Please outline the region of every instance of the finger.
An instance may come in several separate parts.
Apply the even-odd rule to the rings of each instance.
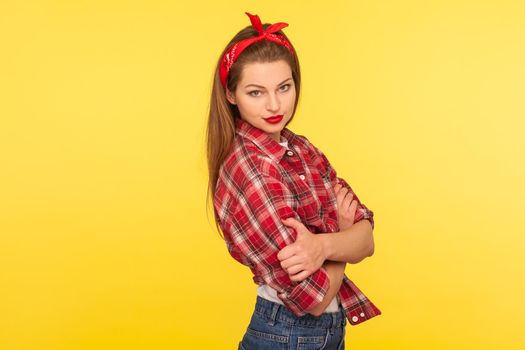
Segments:
[[[349,190],[347,188],[340,185],[338,185],[335,187],[333,188],[335,189],[337,193],[343,192],[343,190],[345,191]]]
[[[305,270],[301,271],[303,272],[294,275],[290,277],[291,280],[296,281],[301,281],[307,278],[311,273],[309,271]]]
[[[342,214],[345,210],[347,210],[350,203],[348,200],[348,196],[346,191],[344,194],[342,190],[341,193],[340,209]],[[346,188],[345,190],[347,191]]]
[[[304,268],[302,265],[298,264],[296,265],[294,265],[286,269],[285,269],[289,275],[295,275],[305,269]]]
[[[343,210],[348,210],[351,204],[353,198],[353,194],[349,193],[345,196],[345,197],[343,201],[342,206]]]
[[[292,217],[289,218],[283,219],[280,220],[284,223],[284,224],[295,229],[297,232],[302,231],[304,231],[306,228],[302,222]]]
[[[350,205],[349,209],[351,213],[355,216],[356,211],[358,204],[359,203],[355,200],[354,199]]]
[[[299,222],[295,218],[291,217],[290,218],[282,219],[280,220],[286,225],[295,228]]]
[[[289,245],[280,250],[277,255],[277,258],[281,261],[285,260],[291,257],[295,254],[296,248],[295,250],[295,246],[293,243]]]
[[[305,234],[310,232],[306,226],[300,221],[294,218],[289,218],[281,221],[286,224],[286,225],[293,228],[297,233],[297,235]]]
[[[337,194],[337,196],[336,198],[338,207],[341,208],[343,200],[346,195],[347,190],[346,188],[342,188]]]
[[[280,264],[282,268],[286,270],[287,269],[295,265],[297,265],[301,263],[301,260],[299,256],[295,255],[281,261]]]
[[[358,202],[354,200],[351,204],[348,209],[347,216],[348,214],[348,220],[349,220],[353,223],[354,223],[356,215],[357,203]]]

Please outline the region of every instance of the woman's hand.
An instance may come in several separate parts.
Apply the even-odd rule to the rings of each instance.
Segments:
[[[282,220],[282,222],[286,225],[295,229],[297,233],[296,241],[280,250],[277,256],[284,270],[290,275],[290,279],[294,281],[301,281],[305,279],[320,268],[323,264],[326,258],[319,236],[311,232],[299,221],[292,217]]]
[[[346,229],[350,227],[354,224],[355,214],[357,206],[357,201],[353,200],[353,193],[349,193],[348,189],[339,183],[337,183],[334,188],[336,194],[338,213],[338,217],[339,227],[340,231]]]

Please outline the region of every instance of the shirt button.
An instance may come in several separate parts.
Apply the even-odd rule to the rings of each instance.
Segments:
[[[288,151],[287,153],[289,156],[293,156],[293,152],[292,151]]]
[[[305,180],[305,176],[302,174],[301,173],[300,178],[303,180]]]
[[[358,321],[358,317],[357,316],[353,316],[352,319],[353,322],[357,322]]]
[[[364,313],[360,313],[360,316],[363,317],[366,315]]]

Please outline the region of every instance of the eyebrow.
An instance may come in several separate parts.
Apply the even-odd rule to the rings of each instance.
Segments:
[[[250,86],[253,86],[262,88],[266,88],[265,87],[260,85],[254,84],[249,84],[244,87],[246,88]],[[285,80],[278,84],[278,86],[281,85],[287,81],[293,78],[291,77],[290,77],[286,79]]]

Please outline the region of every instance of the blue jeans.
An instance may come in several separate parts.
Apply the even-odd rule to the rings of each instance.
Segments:
[[[308,314],[298,317],[284,305],[267,300],[257,295],[255,308],[245,334],[238,346],[238,350],[277,350],[281,349],[290,350],[296,349],[337,350],[344,349],[346,318],[342,308],[339,312],[329,313],[324,313],[318,317]]]

